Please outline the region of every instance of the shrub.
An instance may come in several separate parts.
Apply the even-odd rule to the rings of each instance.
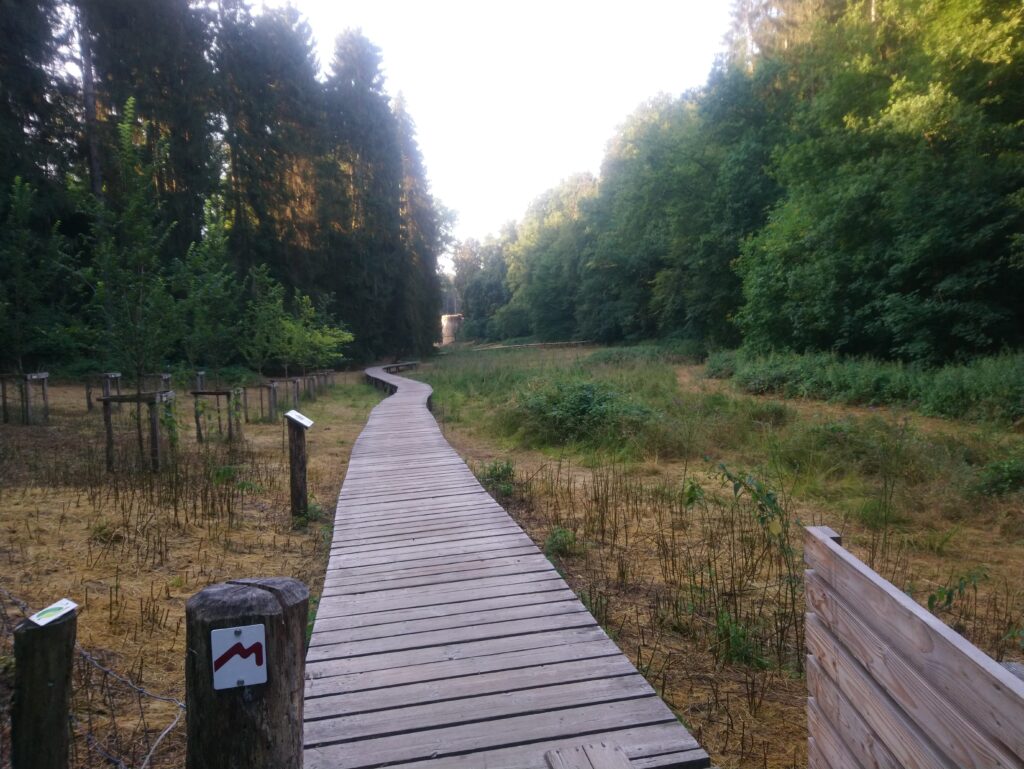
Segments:
[[[1024,490],[1024,457],[1012,457],[1003,460],[990,463],[983,467],[973,488],[975,492],[987,496],[1000,496]]]
[[[705,371],[705,376],[714,379],[730,379],[735,375],[737,366],[737,357],[738,353],[735,351],[719,351],[708,354]]]
[[[506,413],[507,427],[538,444],[554,446],[578,443],[594,447],[616,448],[638,435],[653,421],[654,413],[650,408],[634,402],[606,383],[575,378],[560,378],[550,382],[536,380],[518,391]]]
[[[560,527],[556,527],[550,532],[545,541],[544,552],[547,557],[564,557],[575,552],[576,546],[576,539],[574,533],[567,529]]]
[[[478,479],[487,490],[499,498],[511,497],[514,492],[515,476],[515,467],[512,462],[505,460],[494,460],[483,465],[477,472]]]

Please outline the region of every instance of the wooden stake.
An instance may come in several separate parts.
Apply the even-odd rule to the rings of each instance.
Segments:
[[[197,443],[203,443],[203,437],[201,421],[201,412],[199,396],[194,396],[194,418],[195,422]]]
[[[148,404],[150,431],[150,445],[151,467],[153,472],[159,471],[161,465],[160,446],[160,436],[158,404],[155,402]]]
[[[11,709],[12,731],[11,759],[13,769],[67,769],[69,762],[70,735],[69,712],[77,619],[73,611],[41,627],[26,618],[14,629],[14,692]]]
[[[24,425],[30,425],[32,421],[31,388],[30,381],[26,378],[21,378],[20,383],[22,395],[22,420]]]
[[[291,513],[293,517],[305,516],[308,508],[307,473],[307,457],[305,439],[306,428],[291,418],[285,420],[288,424],[290,475]]]
[[[105,450],[106,456],[106,466],[107,472],[112,473],[114,470],[114,439],[111,410],[113,406],[109,400],[103,400],[102,403],[106,440]]]

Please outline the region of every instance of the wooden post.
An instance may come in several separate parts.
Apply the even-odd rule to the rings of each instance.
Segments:
[[[304,516],[308,509],[307,471],[307,455],[305,441],[305,434],[308,426],[293,417],[289,413],[287,417],[289,446],[291,511],[293,517]]]
[[[66,769],[69,765],[70,731],[69,712],[76,633],[76,612],[72,611],[42,627],[27,619],[22,621],[14,630],[14,691],[11,710],[12,729],[11,742],[12,769]]]
[[[94,405],[92,397],[92,393],[93,387],[91,379],[86,379],[86,394],[87,412],[92,412],[94,409]]]
[[[304,646],[309,594],[305,585],[291,578],[262,578],[211,585],[190,598],[186,606],[186,645],[187,769],[301,769],[303,757]],[[265,624],[266,647],[263,651],[267,675],[267,683],[220,690],[213,689],[212,630],[255,624]]]
[[[248,398],[247,394],[248,392],[248,388],[243,386],[242,391],[242,408],[243,410],[245,423],[249,424],[250,418],[249,420]]]
[[[203,439],[201,419],[201,414],[200,399],[198,395],[194,395],[194,418],[195,422],[197,443],[202,443]]]
[[[44,424],[49,424],[49,411],[48,388],[48,375],[44,375],[41,381],[42,385],[43,411],[43,420]]]
[[[228,438],[229,442],[242,439],[243,435],[241,409],[243,388],[234,388],[228,399]]]
[[[31,388],[30,381],[25,375],[19,381],[21,387],[22,399],[22,420],[24,425],[30,425],[32,421]]]
[[[272,423],[276,422],[277,410],[277,394],[276,383],[271,382],[268,386],[268,407],[269,421]]]
[[[114,469],[114,439],[111,410],[112,406],[111,402],[106,399],[102,400],[103,415],[106,438],[105,452],[106,458],[106,466],[107,472],[113,473]]]
[[[158,402],[155,400],[148,404],[150,431],[150,446],[151,468],[153,472],[159,471],[161,465],[160,448],[160,436]]]
[[[195,372],[195,390],[201,390],[205,389],[205,377],[206,373],[203,369]]]
[[[7,378],[0,377],[0,404],[2,404],[2,423],[9,423],[10,419],[8,404],[7,382]]]

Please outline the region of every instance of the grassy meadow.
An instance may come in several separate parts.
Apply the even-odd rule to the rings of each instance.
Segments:
[[[452,444],[469,460],[484,483],[547,552],[589,608],[722,767],[803,767],[806,757],[801,525],[827,524],[843,534],[845,546],[996,659],[1024,659],[1024,440],[1014,423],[1012,383],[1004,375],[1020,361],[983,363],[988,368],[930,377],[939,388],[975,376],[974,383],[960,389],[966,403],[983,383],[1011,405],[964,408],[965,421],[935,417],[942,410],[925,407],[928,376],[915,374],[917,392],[879,407],[869,399],[793,389],[751,387],[754,368],[768,363],[718,358],[699,366],[680,349],[653,347],[492,350],[455,349],[414,373],[435,387],[434,410]],[[847,381],[885,379],[865,365],[844,371]],[[790,361],[786,364],[806,376],[828,361]]]
[[[116,472],[107,474],[104,461],[104,430],[100,407],[87,413],[83,385],[51,386],[51,417],[48,425],[0,424],[0,565],[0,707],[6,706],[11,679],[11,627],[21,618],[20,599],[34,611],[64,596],[79,603],[78,642],[98,665],[79,661],[75,669],[73,712],[75,737],[72,766],[141,765],[158,736],[178,714],[173,700],[184,698],[185,600],[208,584],[242,577],[292,576],[310,585],[312,613],[324,579],[335,503],[352,443],[380,395],[355,374],[347,374],[330,390],[300,407],[315,423],[308,434],[310,513],[304,520],[292,521],[289,508],[288,458],[284,425],[254,422],[244,425],[245,441],[230,445],[226,440],[226,408],[219,415],[211,402],[202,414],[207,442],[196,443],[192,400],[181,386],[173,412],[162,417],[165,469],[152,474],[137,454],[134,410],[127,404],[115,414]],[[160,769],[184,765],[184,726],[177,724],[148,765]],[[138,695],[132,686],[102,669],[109,670],[167,700]],[[0,765],[8,751],[0,729]],[[6,713],[0,713],[0,725],[10,726]],[[259,412],[251,397],[250,412]]]

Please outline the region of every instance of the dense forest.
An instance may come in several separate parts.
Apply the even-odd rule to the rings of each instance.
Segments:
[[[436,260],[447,243],[450,216],[430,194],[412,119],[401,101],[385,93],[380,51],[358,31],[341,34],[325,74],[321,74],[309,26],[294,9],[253,11],[241,0],[197,4],[188,0],[22,0],[0,3],[0,338],[0,368],[20,370],[53,365],[71,372],[118,365],[130,372],[154,369],[170,361],[214,367],[237,363],[256,369],[336,364],[340,350],[358,359],[429,351],[438,335],[441,294]]]
[[[1021,347],[1024,335],[1024,6],[1015,0],[738,0],[728,48],[703,87],[679,97],[658,97],[637,110],[610,141],[599,179],[586,174],[569,179],[534,202],[522,220],[484,242],[468,241],[456,245],[454,281],[470,338],[583,338],[604,342],[670,337],[699,350],[737,347],[758,350],[820,351],[936,364]]]

